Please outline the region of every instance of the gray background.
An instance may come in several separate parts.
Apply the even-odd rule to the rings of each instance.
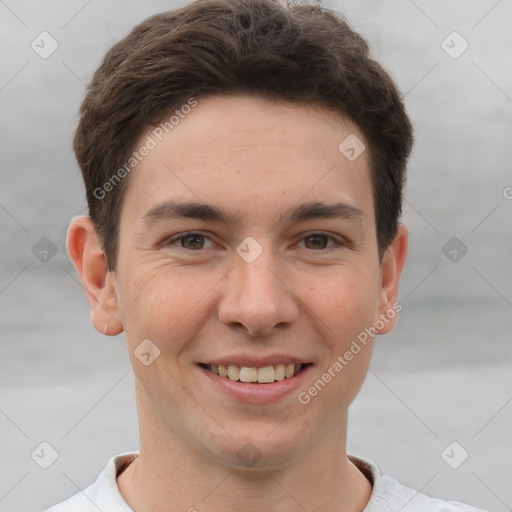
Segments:
[[[396,331],[378,339],[369,377],[351,411],[348,450],[377,462],[382,471],[427,494],[462,501],[494,511],[512,510],[512,350],[509,343],[512,323],[512,199],[512,139],[512,0],[455,1],[355,0],[325,4],[342,9],[356,29],[368,37],[375,56],[389,69],[402,91],[415,126],[417,143],[410,163],[404,220],[411,230],[410,253],[399,296],[404,308]],[[132,376],[123,338],[104,338],[90,327],[87,301],[63,247],[69,218],[84,211],[84,192],[71,150],[71,139],[84,87],[105,51],[135,24],[151,14],[182,4],[171,1],[135,2],[84,0],[0,0],[0,130],[1,152],[0,226],[1,230],[0,305],[1,318],[0,427],[0,511],[39,511],[90,485],[111,455],[139,448]],[[440,453],[455,440],[470,454],[468,460],[455,471],[444,461]],[[43,60],[30,46],[42,31],[48,31],[60,46],[49,58]],[[30,455],[44,441],[50,443],[60,456],[48,469],[42,469]],[[441,43],[456,30],[470,46],[458,59],[446,54]],[[462,41],[452,36],[446,40],[452,54],[462,48]],[[453,236],[460,239],[456,262],[452,246],[442,249]],[[32,247],[49,250],[46,263],[37,258]],[[449,453],[457,463],[461,447]],[[461,243],[468,249],[462,258]]]

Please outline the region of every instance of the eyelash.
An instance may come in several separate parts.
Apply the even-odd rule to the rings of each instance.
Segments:
[[[326,236],[329,244],[329,241],[334,242],[329,246],[322,249],[308,249],[313,252],[325,252],[349,246],[348,242],[340,237],[336,237],[322,232],[311,232],[303,235],[298,243],[302,242],[308,238],[316,236]],[[162,247],[167,247],[179,242],[188,237],[200,236],[214,243],[209,236],[201,232],[191,231],[174,235],[164,240],[160,245]],[[204,249],[200,249],[196,251],[184,248],[185,247],[178,247],[188,252],[199,252]]]

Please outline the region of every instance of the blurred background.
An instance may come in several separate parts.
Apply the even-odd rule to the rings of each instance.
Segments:
[[[512,510],[512,92],[512,2],[508,0],[350,0],[323,3],[345,14],[353,26],[369,40],[375,57],[389,70],[401,89],[416,131],[416,144],[411,158],[403,219],[410,229],[410,254],[401,285],[400,300],[403,306],[398,327],[390,334],[378,338],[368,378],[350,413],[349,452],[374,460],[383,472],[428,495],[461,501],[492,511]],[[70,218],[85,211],[84,191],[70,145],[84,88],[107,49],[146,16],[187,3],[172,1],[123,2],[119,0],[0,0],[0,313],[2,369],[0,373],[0,511],[23,512],[42,510],[92,484],[111,456],[138,448],[138,430],[131,369],[123,337],[105,338],[90,326],[88,304],[63,245]],[[53,456],[46,460],[36,457],[42,451]]]

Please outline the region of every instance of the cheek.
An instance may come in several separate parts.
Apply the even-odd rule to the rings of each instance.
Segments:
[[[371,268],[338,268],[333,269],[331,274],[314,285],[309,285],[304,291],[305,301],[314,313],[325,325],[330,333],[329,337],[335,336],[339,343],[346,342],[348,337],[355,336],[362,330],[372,325],[377,315],[378,295],[377,276]]]
[[[359,277],[351,275],[342,280],[326,282],[321,289],[313,289],[316,306],[314,311],[318,316],[325,349],[317,373],[304,391],[311,399],[319,418],[325,419],[327,426],[339,420],[340,411],[345,410],[352,402],[362,386],[370,363],[373,345],[373,337],[368,334],[369,328],[373,326],[376,317],[377,305],[376,291],[371,279],[363,280]],[[326,414],[331,420],[326,420]]]
[[[179,352],[194,330],[204,322],[209,310],[208,293],[218,280],[211,277],[196,275],[165,265],[133,268],[124,274],[128,277],[123,281],[124,285],[121,289],[120,300],[121,315],[129,345],[139,344],[141,339],[150,338],[161,350]]]

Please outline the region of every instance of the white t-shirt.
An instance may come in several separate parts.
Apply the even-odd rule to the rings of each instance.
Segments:
[[[370,500],[363,512],[486,512],[458,502],[448,501],[432,498],[400,484],[397,480],[387,476],[381,476],[376,465],[365,459],[349,455],[350,459],[372,483],[373,489]],[[112,457],[98,477],[95,483],[63,502],[45,511],[46,512],[134,512],[123,499],[118,488],[116,478],[137,456],[139,452],[129,452]]]

